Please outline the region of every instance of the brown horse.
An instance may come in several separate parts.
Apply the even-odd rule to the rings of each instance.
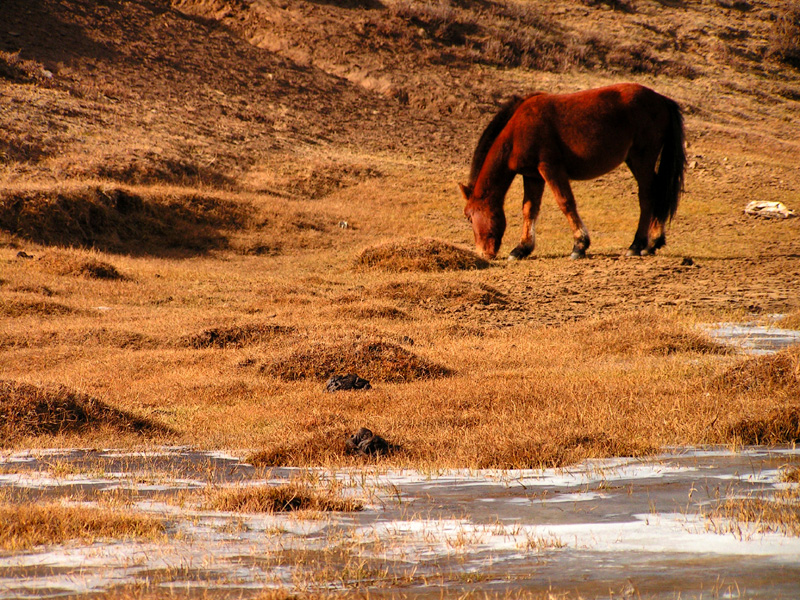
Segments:
[[[490,258],[494,258],[499,250],[505,229],[504,198],[515,176],[521,173],[524,183],[522,240],[510,253],[509,259],[520,259],[529,255],[535,248],[535,227],[545,183],[549,186],[572,228],[574,241],[571,258],[583,258],[590,243],[589,234],[577,211],[569,181],[597,178],[625,162],[637,180],[640,216],[635,236],[628,252],[628,256],[652,254],[665,243],[665,225],[675,214],[682,189],[685,164],[683,119],[677,103],[641,85],[628,83],[564,95],[534,94],[525,98],[515,97],[505,104],[483,132],[472,160],[469,184],[459,186],[466,200],[465,215],[472,224],[477,248]]]

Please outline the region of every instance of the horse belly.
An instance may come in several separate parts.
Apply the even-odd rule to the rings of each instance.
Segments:
[[[623,163],[627,156],[630,145],[620,148],[608,148],[599,153],[582,154],[574,153],[565,160],[565,166],[569,179],[576,180],[587,180],[596,178],[605,174],[611,171]]]

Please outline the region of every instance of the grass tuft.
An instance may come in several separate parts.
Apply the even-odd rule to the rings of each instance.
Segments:
[[[599,354],[616,354],[623,355],[635,353],[645,355],[670,355],[682,353],[712,354],[727,355],[733,353],[729,347],[715,341],[703,332],[692,328],[666,313],[653,310],[645,310],[598,319],[578,326],[586,348]]]
[[[42,504],[0,505],[0,549],[11,551],[24,550],[40,544],[58,544],[75,539],[91,542],[99,538],[125,539],[142,537],[155,538],[164,533],[164,525],[150,517],[125,513],[116,509],[87,507],[65,506],[55,503],[40,503]]]
[[[780,481],[786,483],[800,483],[800,466],[789,466],[781,471],[780,477]]]
[[[359,500],[342,497],[340,492],[334,486],[316,487],[306,482],[295,481],[275,486],[245,486],[210,490],[205,504],[206,508],[223,511],[255,513],[266,512],[316,511],[337,512],[348,512],[361,510],[364,506]]]
[[[429,281],[400,281],[388,283],[378,287],[373,293],[378,297],[406,302],[417,306],[422,305],[436,310],[448,307],[463,305],[479,305],[486,306],[494,304],[504,306],[510,304],[507,295],[488,284],[459,281],[445,281],[431,280]]]
[[[796,68],[800,68],[800,7],[792,3],[788,3],[779,13],[773,23],[770,42],[769,53],[781,61]]]
[[[773,498],[767,499],[757,498],[733,499],[727,500],[705,516],[707,521],[706,528],[720,534],[731,533],[740,539],[745,538],[752,533],[768,533],[775,532],[790,536],[800,536],[800,497],[795,490],[788,490],[777,493]]]
[[[488,267],[489,263],[473,252],[440,240],[412,238],[412,239],[384,243],[365,249],[357,259],[357,267],[370,269],[378,268],[390,271],[401,272],[424,272],[481,269]]]
[[[105,251],[141,254],[150,252],[156,254],[178,249],[196,252],[228,247],[228,241],[221,231],[240,229],[252,212],[247,204],[229,201],[219,196],[194,192],[163,192],[142,194],[126,189],[85,185],[51,190],[29,189],[12,189],[0,192],[0,229],[40,244],[70,247],[96,248]]]
[[[169,428],[155,422],[112,407],[92,397],[70,390],[64,386],[40,387],[25,383],[10,381],[0,381],[0,445],[21,437],[47,434],[54,435],[69,433],[79,433],[103,427],[110,427],[119,431],[143,434],[169,434]]]
[[[83,252],[72,250],[48,250],[40,256],[38,264],[47,272],[58,275],[65,275],[80,276],[97,279],[120,280],[126,279],[112,264],[102,261],[93,256],[86,256]]]
[[[297,349],[288,356],[261,366],[262,372],[289,381],[308,379],[324,380],[335,374],[354,373],[366,379],[388,382],[405,382],[423,379],[432,379],[448,375],[452,372],[447,368],[419,357],[400,346],[381,341],[328,343],[316,343]]]
[[[361,321],[375,319],[406,320],[410,318],[408,314],[398,308],[389,306],[376,305],[374,306],[354,306],[344,307],[339,310],[338,314],[345,318]]]
[[[791,405],[772,409],[766,416],[758,418],[746,418],[735,422],[726,427],[725,437],[745,445],[774,445],[800,442],[800,405]]]
[[[252,453],[245,459],[256,467],[270,467],[324,464],[334,459],[344,456],[346,451],[344,442],[346,431],[343,427],[318,429],[300,436],[295,436],[290,440],[285,440]]]
[[[494,440],[495,447],[493,452],[484,451],[476,465],[479,468],[556,468],[575,463],[588,458],[604,458],[610,456],[641,456],[657,452],[657,448],[638,440],[623,440],[610,436],[603,432],[581,434],[568,434],[562,439],[554,440],[550,439],[542,441],[508,439]]]
[[[196,349],[209,348],[239,348],[264,343],[286,334],[293,332],[295,328],[273,324],[254,323],[238,326],[209,328],[202,331],[185,337],[180,340],[179,345]]]
[[[14,318],[26,316],[53,317],[80,313],[79,310],[61,303],[43,299],[30,299],[0,298],[0,316],[10,317]]]
[[[745,359],[729,369],[718,378],[715,383],[718,387],[726,389],[749,390],[757,390],[762,392],[789,391],[797,390],[800,394],[800,346],[796,346],[774,354]]]
[[[779,327],[787,329],[800,330],[800,310],[788,314],[779,320],[777,324]]]

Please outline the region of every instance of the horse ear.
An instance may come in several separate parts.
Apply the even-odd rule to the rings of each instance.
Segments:
[[[472,189],[470,186],[459,183],[458,185],[465,200],[469,200],[472,193]]]

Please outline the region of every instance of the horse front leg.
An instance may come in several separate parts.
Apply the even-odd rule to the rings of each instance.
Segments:
[[[577,211],[576,203],[569,183],[569,179],[563,170],[546,167],[541,167],[540,172],[553,192],[559,206],[566,217],[573,233],[574,243],[570,258],[575,259],[585,258],[587,250],[590,245],[590,239],[588,231]]]
[[[539,213],[544,187],[544,180],[538,177],[523,176],[524,195],[522,208],[523,220],[521,241],[509,254],[509,260],[515,260],[522,259],[530,255],[535,248],[535,225]]]

